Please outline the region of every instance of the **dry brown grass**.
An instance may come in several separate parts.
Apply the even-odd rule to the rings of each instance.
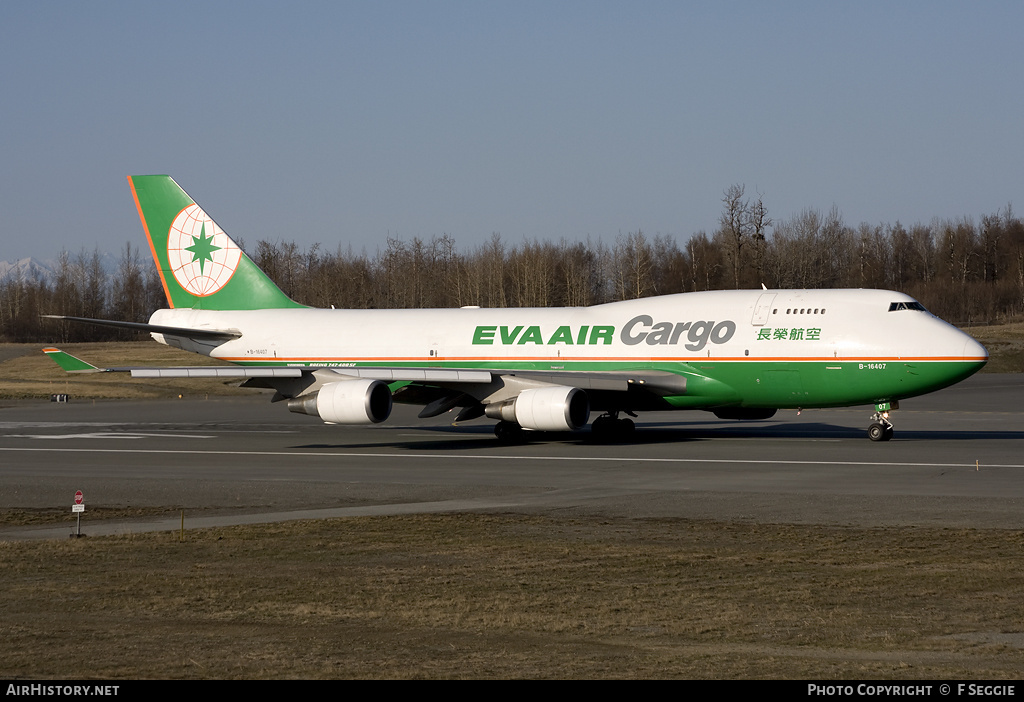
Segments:
[[[188,532],[184,544],[172,533],[30,543],[0,543],[0,650],[4,677],[57,678],[497,677],[880,678],[1015,678],[1023,667],[1024,535],[1000,530],[898,529],[737,524],[680,520],[575,519],[466,514],[344,519]]]
[[[68,508],[62,507],[12,508],[0,509],[0,526],[24,526],[59,525],[68,522]],[[121,520],[175,516],[180,512],[180,508],[168,507],[96,507],[90,506],[88,519],[97,521],[106,520]]]

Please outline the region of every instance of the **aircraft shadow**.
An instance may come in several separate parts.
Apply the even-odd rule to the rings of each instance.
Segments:
[[[854,439],[867,441],[866,429],[822,423],[800,423],[745,422],[736,426],[709,425],[698,423],[655,423],[639,425],[633,435],[627,439],[615,439],[593,434],[589,431],[569,432],[530,433],[527,440],[518,445],[559,444],[622,446],[679,443],[724,439],[766,439],[837,440]],[[438,451],[476,451],[516,445],[500,444],[494,436],[491,426],[469,427],[431,426],[417,427],[418,431],[438,434],[437,439],[408,439],[400,441],[350,442],[335,442],[295,445],[294,449],[330,449],[393,448],[399,450]],[[1024,440],[1024,431],[976,430],[966,431],[897,429],[893,442],[918,441],[965,441]]]
[[[857,427],[829,424],[824,422],[795,424],[786,422],[756,422],[746,421],[735,425],[725,425],[710,423],[653,423],[643,425],[643,431],[662,432],[682,432],[696,438],[772,438],[827,439],[866,438],[867,427]],[[916,429],[901,428],[897,423],[893,440],[928,440],[1024,440],[1024,430],[972,430]]]

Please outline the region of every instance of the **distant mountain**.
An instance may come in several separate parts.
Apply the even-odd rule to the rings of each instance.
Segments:
[[[43,280],[50,284],[56,277],[56,273],[59,264],[57,259],[39,259],[30,257],[14,261],[0,261],[0,282],[17,277],[20,273],[23,280]],[[100,252],[100,263],[106,275],[111,276],[117,269],[120,263],[120,256],[104,252]],[[71,254],[70,260],[73,265],[81,254]],[[92,253],[84,254],[87,263],[91,260]],[[145,265],[149,261],[140,257],[140,264]]]
[[[29,257],[14,261],[0,261],[0,282],[20,276],[25,280],[40,279],[49,282],[55,278],[56,260],[41,260]]]

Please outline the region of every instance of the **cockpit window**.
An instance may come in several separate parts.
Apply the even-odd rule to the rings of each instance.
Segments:
[[[889,310],[890,312],[900,310],[913,310],[927,312],[926,308],[921,303],[914,301],[909,302],[894,302],[890,303]]]

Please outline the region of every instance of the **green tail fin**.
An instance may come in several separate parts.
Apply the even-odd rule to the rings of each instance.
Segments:
[[[167,175],[128,176],[139,214],[148,238],[170,307],[221,310],[265,309],[303,307],[284,294],[248,257],[222,229]]]

